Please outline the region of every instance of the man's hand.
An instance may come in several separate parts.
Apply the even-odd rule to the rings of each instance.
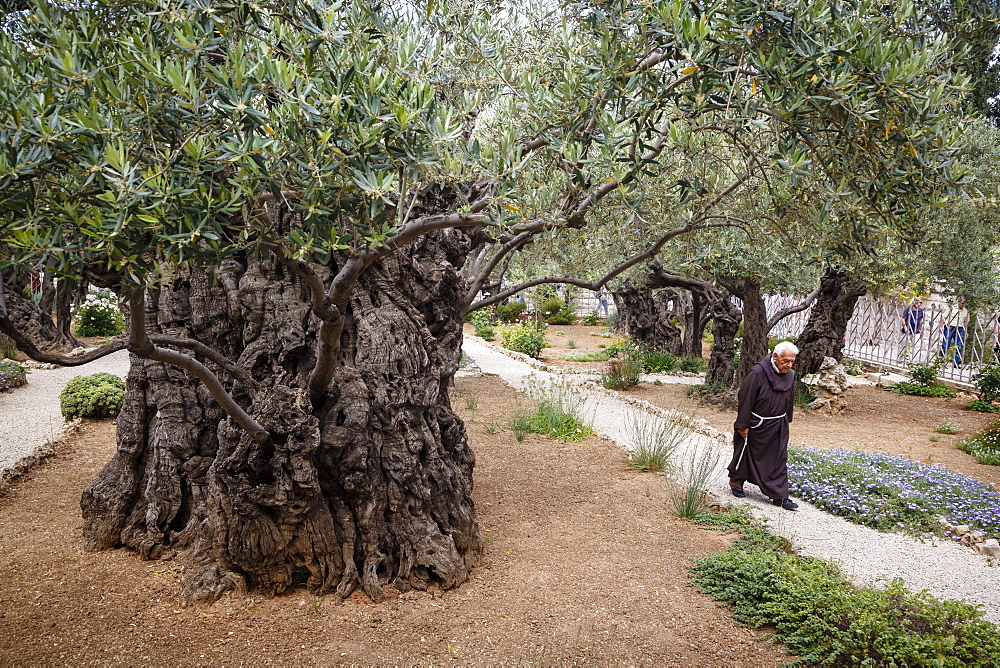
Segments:
[[[737,431],[743,438],[747,438],[749,432],[749,428],[745,428],[743,429],[738,429]]]

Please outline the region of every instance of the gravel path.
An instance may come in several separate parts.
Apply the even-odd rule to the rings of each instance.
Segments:
[[[747,502],[756,516],[766,518],[774,532],[791,540],[800,553],[839,562],[844,573],[858,584],[868,585],[882,578],[902,578],[913,591],[927,590],[938,598],[963,600],[984,606],[986,619],[1000,624],[1000,567],[991,565],[987,558],[951,541],[919,540],[902,535],[882,533],[841,519],[800,500],[798,512],[791,512],[775,507],[752,486],[747,485],[748,496],[740,502]],[[627,449],[631,447],[629,426],[637,421],[655,419],[643,408],[590,385],[581,384],[581,379],[570,374],[558,375],[539,371],[474,339],[466,338],[462,349],[486,373],[496,374],[515,388],[528,389],[540,383],[567,382],[580,384],[586,398],[584,411],[596,430]],[[676,457],[676,461],[688,462],[694,454],[714,449],[719,459],[708,489],[723,499],[731,499],[725,470],[732,452],[728,433],[726,442],[693,433]]]
[[[129,366],[129,355],[127,351],[121,351],[81,366],[28,370],[28,384],[9,393],[0,393],[0,473],[12,468],[22,459],[29,456],[47,443],[57,440],[64,427],[58,396],[68,381],[77,376],[105,372],[123,377],[127,374]]]

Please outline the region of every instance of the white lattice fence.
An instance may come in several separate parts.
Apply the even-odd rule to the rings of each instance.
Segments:
[[[935,302],[923,305],[923,316],[917,331],[908,334],[903,322],[907,304],[891,300],[862,297],[857,304],[845,334],[845,354],[885,369],[905,371],[907,361],[929,362],[942,357],[950,361],[939,377],[958,383],[971,384],[971,379],[981,365],[997,357],[999,314],[996,310],[984,310],[974,313],[961,312],[957,307]],[[799,336],[807,321],[810,309],[784,319],[771,331],[771,336]],[[800,298],[778,295],[765,297],[768,316],[799,302]]]

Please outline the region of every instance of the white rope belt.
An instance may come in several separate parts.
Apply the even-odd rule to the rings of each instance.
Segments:
[[[766,421],[774,420],[784,418],[787,413],[782,413],[781,415],[765,417],[757,414],[751,411],[752,416],[758,419],[757,424],[750,426],[751,430],[759,427]]]
[[[759,427],[766,421],[774,420],[784,418],[787,414],[787,412],[777,416],[769,416],[767,417],[761,416],[751,411],[752,416],[758,419],[757,424],[751,426],[750,429],[754,429]],[[738,470],[749,443],[749,439],[747,435],[744,439],[743,447],[741,451],[735,467]]]

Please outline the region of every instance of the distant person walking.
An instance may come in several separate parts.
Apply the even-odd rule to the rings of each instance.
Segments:
[[[901,338],[901,348],[899,357],[904,360],[909,358],[910,354],[921,334],[924,317],[924,311],[922,307],[922,301],[919,297],[915,297],[910,304],[904,311],[902,315]]]
[[[609,293],[606,287],[602,287],[600,292],[598,301],[600,310],[601,308],[605,317],[608,317],[609,313]]]
[[[966,331],[969,315],[965,307],[966,301],[960,298],[957,302],[957,307],[949,308],[943,315],[942,344],[941,357],[946,358],[951,354],[954,367],[960,367],[963,363],[964,344],[966,339]]]
[[[729,467],[731,493],[738,498],[746,497],[743,484],[749,482],[757,486],[774,504],[786,510],[796,510],[798,505],[790,500],[787,467],[787,449],[789,438],[789,424],[793,418],[794,388],[794,372],[792,368],[798,353],[798,348],[788,341],[777,344],[773,353],[756,364],[744,380],[738,394],[738,413],[734,426],[734,455]]]

